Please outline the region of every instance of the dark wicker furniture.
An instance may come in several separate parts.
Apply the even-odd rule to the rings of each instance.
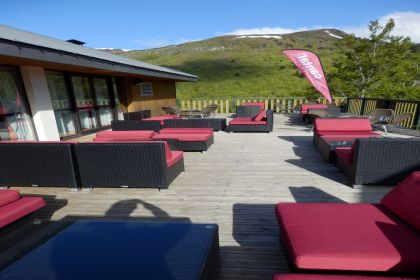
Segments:
[[[271,110],[267,110],[266,113],[266,117],[262,120],[266,122],[266,124],[234,124],[236,125],[230,124],[229,127],[229,131],[232,132],[266,132],[268,133],[273,131],[273,111]]]
[[[113,131],[120,131],[141,130],[152,130],[158,133],[161,127],[161,122],[158,120],[150,120],[146,121],[142,120],[128,120],[120,121],[122,120],[111,121],[111,127]]]
[[[129,221],[98,221],[87,220],[75,222],[39,246],[28,253],[19,260],[0,272],[0,279],[12,279],[27,280],[32,279],[55,280],[69,279],[88,280],[92,279],[111,280],[117,279],[190,280],[217,280],[219,275],[220,258],[218,232],[218,225],[211,224],[173,223],[145,223]]]
[[[382,135],[367,135],[365,136],[361,135],[357,136],[335,135],[326,135],[320,137],[318,143],[318,149],[322,157],[326,160],[331,163],[336,163],[336,155],[335,150],[339,147],[350,147],[353,143],[356,138],[380,137]]]
[[[249,105],[245,106],[236,106],[236,117],[253,117],[257,115],[261,111],[261,107],[257,105]]]
[[[73,147],[75,144],[71,142],[0,142],[0,186],[34,186],[57,187],[64,187],[77,188],[79,184],[77,174],[74,169]]]
[[[167,166],[167,161],[164,142],[155,142],[118,143],[116,142],[104,143],[81,143],[75,146],[75,152],[78,164],[81,183],[82,188],[103,187],[133,187],[166,189],[169,185],[180,173],[184,171],[184,162],[182,158],[170,167]]]
[[[211,128],[216,131],[222,131],[225,129],[226,125],[226,119],[224,118],[202,118],[198,119],[174,119],[164,120],[164,127],[167,128]]]
[[[340,148],[336,149],[337,157],[337,164],[341,170],[345,173],[355,187],[359,185],[366,185],[370,184],[377,185],[391,185],[396,184],[413,171],[420,170],[420,138],[377,138],[356,139],[352,148]]]
[[[177,142],[172,144],[173,145],[179,144],[177,146],[173,146],[178,148],[178,150],[185,151],[201,151],[199,152],[207,151],[210,146],[214,143],[214,135],[205,135],[207,134],[199,135],[173,134],[158,134],[153,136],[153,140],[167,141],[169,145],[169,143],[173,141]],[[201,139],[188,139],[189,137],[195,138],[195,136],[199,136],[197,137]],[[171,143],[170,145],[172,149]]]
[[[124,116],[124,120],[141,120],[146,118],[150,118],[151,116],[151,110],[142,110],[140,111],[124,113],[123,116]]]

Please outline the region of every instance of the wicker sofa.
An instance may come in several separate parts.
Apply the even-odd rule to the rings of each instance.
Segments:
[[[261,111],[265,110],[265,103],[263,102],[246,102],[242,104],[244,105],[236,106],[236,117],[254,117],[260,113]]]
[[[78,164],[78,171],[80,178],[82,188],[103,187],[128,187],[151,188],[167,189],[169,185],[180,173],[184,171],[183,151],[171,151],[167,143],[156,141],[130,142],[119,142],[111,141],[103,143],[80,143],[75,146],[75,153]]]
[[[115,120],[111,122],[111,129],[114,131],[122,131],[141,130],[145,130],[159,132],[161,128],[161,121],[157,120],[152,121],[152,120],[145,121],[143,120]]]
[[[207,151],[208,149],[214,142],[213,130],[210,128],[191,128],[187,129],[181,128],[169,128],[167,129],[161,129],[159,133],[152,131],[145,131],[147,130],[140,131],[136,130],[132,131],[108,131],[100,132],[96,134],[95,142],[114,141],[151,141],[155,140],[168,142],[172,150],[193,151]]]
[[[235,118],[229,122],[229,132],[266,132],[268,133],[273,131],[273,110],[267,110],[265,111],[261,111],[257,116],[253,117],[239,117]]]
[[[324,109],[328,108],[328,105],[326,104],[309,103],[307,104],[301,104],[299,107],[299,111],[301,115],[303,121],[305,121],[308,116],[309,110],[312,109]]]
[[[380,185],[392,185],[399,182],[411,172],[416,170],[420,170],[420,138],[376,138],[370,138],[356,139],[354,143],[351,147],[346,147],[336,148],[337,164],[340,169],[344,172],[354,186],[373,184]]]
[[[383,197],[380,204],[356,203],[352,204],[340,203],[280,203],[276,205],[275,211],[280,227],[280,234],[283,245],[293,268],[301,270],[369,272],[395,274],[399,275],[412,274],[420,275],[420,172],[414,172]]]
[[[215,131],[221,131],[225,130],[226,126],[226,118],[193,118],[191,119],[168,119],[163,121],[163,127],[166,128],[211,128]]]
[[[77,188],[78,184],[77,174],[73,167],[75,164],[73,153],[73,149],[76,142],[63,142],[45,141],[41,142],[31,141],[2,141],[0,144],[0,186],[30,186],[64,187]]]

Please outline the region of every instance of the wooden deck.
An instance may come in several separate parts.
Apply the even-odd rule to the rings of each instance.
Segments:
[[[206,153],[185,153],[185,171],[170,186],[168,190],[160,191],[156,189],[123,189],[97,188],[90,192],[71,192],[67,189],[53,188],[17,188],[24,194],[45,196],[48,206],[30,217],[19,222],[6,230],[0,237],[7,238],[23,242],[7,249],[4,244],[0,263],[15,257],[33,240],[51,231],[54,224],[59,221],[95,217],[110,219],[139,219],[151,221],[189,221],[195,223],[217,223],[219,228],[221,255],[221,279],[271,279],[275,273],[288,271],[288,267],[278,239],[278,225],[274,213],[274,205],[279,202],[377,202],[389,188],[383,187],[372,187],[355,190],[349,187],[344,177],[335,166],[325,162],[312,144],[312,134],[307,126],[302,125],[296,116],[276,115],[273,133],[234,133],[219,132],[215,133],[215,143]],[[36,218],[43,222],[39,225],[30,223]],[[28,228],[23,232],[21,226]]]

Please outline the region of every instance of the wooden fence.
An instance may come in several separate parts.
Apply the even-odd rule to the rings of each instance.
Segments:
[[[265,97],[263,98],[229,98],[207,99],[177,99],[177,103],[182,110],[192,109],[196,109],[201,110],[210,104],[217,104],[218,106],[216,113],[221,113],[228,114],[236,112],[236,106],[241,105],[246,102],[264,102],[267,109],[271,109],[275,112],[279,113],[282,112],[286,112],[290,113],[294,110],[297,105],[303,104],[308,102],[307,98],[301,97]],[[333,100],[333,101],[336,106],[340,106],[346,104],[346,98],[337,98]],[[328,102],[324,99],[319,97],[318,102],[326,104]]]
[[[372,111],[376,109],[391,109],[395,111],[395,115],[406,113],[411,113],[411,117],[400,125],[404,127],[409,128],[420,129],[420,100],[412,100],[390,99],[366,98],[349,98],[347,104],[347,112],[362,115],[368,115]]]

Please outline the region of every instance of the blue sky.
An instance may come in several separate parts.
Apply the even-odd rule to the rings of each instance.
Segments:
[[[101,48],[144,49],[220,36],[226,34],[284,33],[321,28],[333,27],[362,36],[367,34],[366,27],[370,20],[379,19],[383,23],[390,15],[396,19],[396,33],[409,36],[416,42],[420,42],[420,0],[311,0],[290,1],[278,0],[239,0],[235,1],[210,0],[206,1],[194,0],[151,0],[147,1],[137,0],[70,0],[66,1],[52,0],[0,0],[0,24],[6,25],[64,40],[74,38],[86,42],[88,47]]]

